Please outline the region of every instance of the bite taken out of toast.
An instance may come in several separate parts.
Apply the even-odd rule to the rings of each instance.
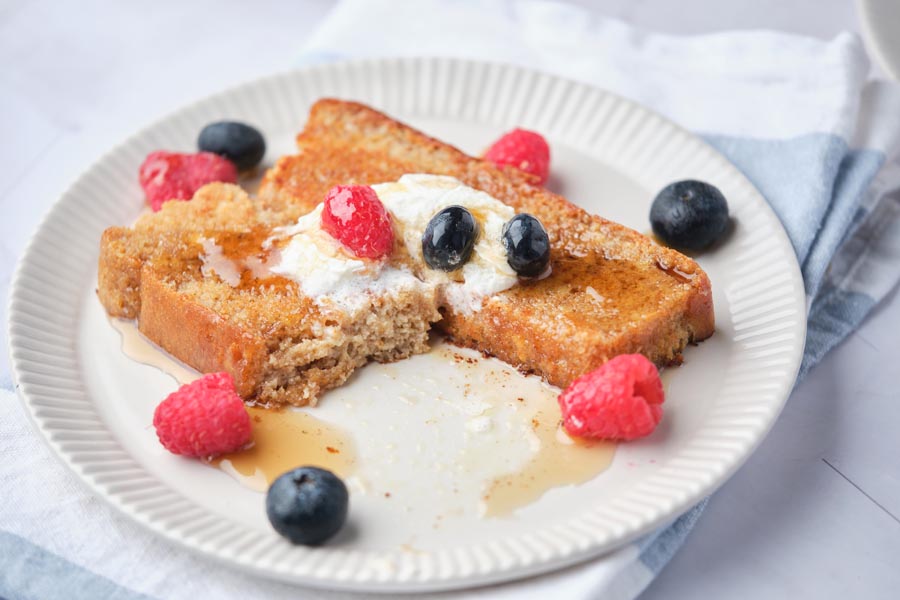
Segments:
[[[333,184],[373,184],[396,180],[407,173],[427,173],[451,176],[502,201],[516,211],[534,214],[545,226],[551,241],[551,275],[537,280],[522,280],[520,284],[484,300],[479,311],[460,311],[449,305],[441,306],[442,320],[436,325],[457,342],[495,356],[526,371],[537,373],[560,388],[618,354],[641,353],[660,366],[680,363],[685,345],[708,338],[715,329],[710,279],[695,261],[630,229],[587,212],[563,198],[537,185],[535,176],[475,158],[364,105],[327,98],[314,104],[304,130],[297,136],[298,154],[281,158],[265,177],[258,195],[267,203],[313,208]]]

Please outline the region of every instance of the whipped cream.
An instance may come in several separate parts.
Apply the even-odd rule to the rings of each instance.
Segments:
[[[398,181],[371,186],[392,216],[395,234],[404,244],[413,262],[422,266],[417,270],[418,278],[406,269],[393,266],[386,260],[375,261],[357,258],[321,227],[322,203],[292,226],[278,230],[277,237],[291,237],[281,249],[279,262],[271,267],[271,272],[296,280],[306,295],[326,301],[331,300],[346,308],[361,307],[368,293],[377,290],[391,291],[401,287],[425,286],[434,288],[443,294],[443,300],[457,311],[466,313],[479,310],[484,298],[510,288],[518,282],[516,274],[508,264],[506,251],[502,244],[502,228],[515,214],[514,210],[487,194],[469,187],[452,177],[422,174],[405,174]],[[462,205],[471,212],[480,227],[470,260],[458,271],[452,273],[426,268],[422,254],[422,238],[428,223],[437,212],[452,205]]]
[[[376,278],[385,265],[383,261],[365,261],[355,257],[328,233],[321,228],[321,217],[324,204],[319,204],[314,210],[300,218],[296,224],[280,231],[283,236],[291,236],[290,242],[281,250],[281,261],[270,269],[276,273],[298,281],[306,294],[314,297],[330,293],[350,283],[359,277]]]
[[[300,218],[296,224],[279,230],[278,237],[290,237],[289,242],[281,249],[279,262],[270,268],[271,272],[281,275],[298,282],[304,293],[322,303],[333,303],[346,310],[354,311],[364,308],[373,293],[396,293],[402,289],[415,288],[423,285],[411,272],[387,264],[386,260],[375,261],[356,258],[342,244],[321,228],[321,215],[324,207],[320,203],[314,210]]]
[[[395,224],[412,259],[420,264],[424,264],[422,253],[422,237],[429,221],[439,211],[453,205],[463,206],[471,212],[480,227],[470,260],[460,269],[463,281],[457,281],[452,273],[424,268],[420,276],[441,288],[445,299],[457,312],[479,311],[484,298],[510,288],[518,282],[517,275],[508,264],[506,251],[502,243],[502,230],[505,223],[515,215],[515,210],[486,193],[467,186],[453,177],[424,174],[405,174],[397,181],[372,186],[381,201],[394,217]]]

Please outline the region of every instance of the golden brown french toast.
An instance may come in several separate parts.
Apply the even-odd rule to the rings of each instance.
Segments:
[[[679,363],[684,346],[707,338],[714,332],[714,315],[709,278],[693,260],[619,224],[589,214],[557,195],[533,184],[532,176],[511,168],[501,168],[468,155],[359,103],[327,99],[315,103],[303,132],[297,137],[298,154],[281,158],[265,176],[259,194],[266,203],[313,208],[333,184],[373,184],[395,180],[407,173],[427,173],[451,176],[512,206],[518,212],[528,212],[541,220],[550,235],[552,273],[545,279],[525,282],[486,300],[479,312],[462,314],[445,305],[438,326],[456,341],[498,357],[525,370],[538,373],[560,387],[618,354],[642,353],[659,365]]]
[[[433,321],[456,341],[493,355],[561,386],[618,354],[640,352],[658,364],[678,363],[685,345],[712,335],[714,320],[709,279],[694,261],[618,224],[593,216],[535,184],[532,176],[471,157],[360,104],[335,100],[317,102],[298,141],[299,154],[282,158],[265,176],[258,199],[251,199],[236,186],[215,183],[202,188],[190,202],[167,202],[160,212],[144,216],[131,228],[110,227],[101,240],[98,295],[110,316],[137,318],[142,332],[173,355],[204,372],[227,370],[234,376],[242,397],[267,403],[313,404],[320,391],[338,385],[367,360],[393,360],[427,350],[427,332]],[[434,289],[399,290],[371,298],[365,310],[352,314],[324,309],[303,294],[297,282],[274,274],[253,275],[248,260],[265,261],[272,232],[313,209],[335,184],[391,182],[410,172],[449,175],[543,221],[551,240],[551,274],[541,280],[521,280],[518,285],[485,299],[479,310],[462,312],[441,301]],[[392,260],[422,274],[423,264],[412,264],[398,242]],[[220,255],[218,263],[210,260],[210,242]]]

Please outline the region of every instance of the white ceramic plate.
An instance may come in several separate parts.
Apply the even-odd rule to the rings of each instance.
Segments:
[[[244,85],[188,106],[129,139],[90,168],[54,206],[31,241],[14,279],[10,313],[10,337],[14,372],[22,398],[39,431],[60,458],[101,497],[153,531],[198,552],[266,576],[329,588],[408,591],[448,589],[516,578],[553,569],[598,555],[667,523],[724,482],[761,441],[779,413],[796,377],[805,335],[805,310],[802,280],[789,241],[764,199],[734,166],[702,141],[648,110],[600,89],[515,67],[445,59],[410,59],[348,63],[308,68]],[[583,485],[558,488],[507,518],[478,518],[475,503],[485,478],[521,463],[530,451],[510,397],[554,393],[539,381],[504,372],[505,366],[494,360],[458,365],[443,350],[392,365],[368,365],[346,386],[324,396],[315,416],[350,428],[363,459],[353,496],[349,528],[331,544],[318,548],[291,547],[271,530],[264,515],[263,495],[244,488],[220,471],[165,453],[150,427],[153,408],[176,384],[165,374],[126,358],[94,294],[99,236],[106,226],[131,223],[144,205],[135,172],[146,153],[159,148],[192,150],[199,128],[213,120],[233,117],[259,125],[270,143],[267,162],[289,151],[313,100],[326,96],[360,99],[475,154],[513,125],[545,132],[553,149],[553,187],[587,209],[646,232],[649,203],[656,192],[672,180],[694,177],[711,182],[725,191],[736,225],[728,243],[698,258],[713,284],[718,331],[711,339],[686,350],[684,365],[667,373],[666,419],[651,437],[619,447],[610,469]],[[473,416],[492,416],[496,435],[483,439],[465,428]]]

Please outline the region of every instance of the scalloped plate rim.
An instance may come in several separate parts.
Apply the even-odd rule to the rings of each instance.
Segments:
[[[740,456],[723,467],[701,491],[673,504],[663,517],[658,516],[630,529],[603,546],[591,546],[540,560],[531,565],[492,570],[483,574],[460,574],[413,581],[357,581],[324,576],[297,576],[215,552],[161,524],[151,522],[146,515],[125,503],[90,476],[51,437],[52,432],[35,413],[34,398],[27,393],[28,383],[21,383],[22,374],[31,374],[20,354],[27,340],[16,329],[17,318],[22,312],[18,302],[23,294],[22,286],[39,252],[37,241],[74,191],[84,184],[94,170],[123,150],[179,115],[201,108],[205,103],[266,85],[297,78],[310,77],[312,73],[358,69],[379,70],[398,65],[419,65],[413,68],[432,69],[439,63],[515,72],[549,80],[556,85],[563,84],[582,88],[585,92],[612,98],[615,103],[655,121],[655,125],[669,127],[672,133],[686,137],[691,143],[707,149],[714,159],[735,170],[734,166],[702,140],[654,112],[614,93],[589,85],[514,65],[436,57],[420,59],[400,59],[396,58],[341,61],[322,65],[313,65],[261,77],[236,85],[188,104],[148,124],[104,154],[72,183],[44,215],[37,229],[30,239],[14,271],[8,305],[9,349],[16,390],[26,408],[29,420],[55,455],[90,489],[125,515],[149,530],[193,551],[261,575],[320,588],[380,592],[418,592],[456,589],[512,580],[547,572],[590,559],[619,548],[680,514],[698,500],[714,491],[740,467],[764,439],[784,405],[799,369],[805,338],[805,304],[799,270],[788,240],[776,217],[757,190],[742,175],[738,176],[755,194],[755,201],[768,223],[778,225],[774,243],[794,261],[787,266],[793,285],[801,282],[799,295],[795,294],[793,307],[801,310],[792,333],[799,341],[790,346],[776,401],[770,404],[767,417],[762,417],[755,435],[745,446]]]

